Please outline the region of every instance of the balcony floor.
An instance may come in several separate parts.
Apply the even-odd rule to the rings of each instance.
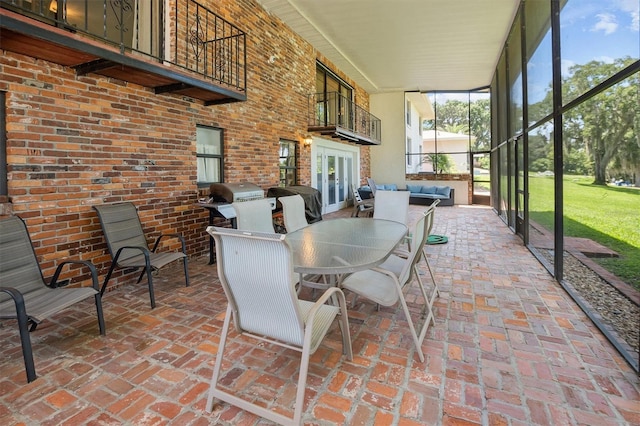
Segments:
[[[303,418],[306,424],[391,425],[531,425],[615,425],[640,424],[640,382],[638,377],[595,326],[488,207],[439,207],[433,233],[449,236],[448,244],[427,246],[442,292],[436,303],[435,326],[430,327],[423,346],[426,362],[419,363],[400,308],[380,308],[359,299],[349,314],[355,359],[350,362],[340,355],[340,333],[335,325],[326,341],[312,357]],[[185,289],[181,269],[163,270],[155,278],[157,308],[150,309],[146,283],[134,284],[138,274],[132,274],[130,284],[107,293],[103,299],[108,336],[99,336],[93,303],[89,300],[41,324],[31,336],[38,379],[27,385],[15,322],[5,321],[0,325],[0,424],[55,425],[67,424],[232,425],[270,424],[230,405],[217,403],[212,414],[203,412],[226,302],[214,269],[203,256],[190,262],[191,287]],[[243,396],[255,398],[291,414],[295,388],[297,353],[234,336],[227,349],[235,353],[235,367],[250,365],[250,371],[236,369],[225,382],[247,391]],[[412,215],[420,211],[420,206],[412,206]],[[222,371],[233,368],[227,362]]]

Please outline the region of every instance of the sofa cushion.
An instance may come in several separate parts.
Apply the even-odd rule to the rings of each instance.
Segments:
[[[436,186],[423,186],[420,191],[421,193],[430,194],[435,194],[436,192]]]
[[[407,190],[412,193],[420,193],[422,188],[422,186],[420,185],[413,185],[407,184]]]
[[[450,195],[450,187],[448,186],[440,186],[436,187],[436,194],[445,196],[447,199]]]
[[[397,185],[395,184],[385,184],[384,187],[385,190],[396,191],[397,191]]]

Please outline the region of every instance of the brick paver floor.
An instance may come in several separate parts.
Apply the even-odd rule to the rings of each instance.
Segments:
[[[434,233],[448,236],[448,244],[427,246],[442,291],[435,308],[435,326],[430,327],[423,345],[426,361],[419,363],[401,308],[377,308],[359,297],[349,312],[354,353],[353,362],[341,355],[339,330],[335,325],[325,342],[312,357],[307,388],[304,423],[316,425],[611,425],[640,424],[639,377],[512,233],[490,209],[475,207],[442,207],[437,210]],[[214,269],[204,256],[190,262],[191,287],[185,289],[180,269],[161,271],[156,279],[157,308],[151,310],[145,283],[135,285],[136,274],[132,274],[131,283],[106,293],[104,301],[107,336],[100,337],[92,303],[88,301],[41,324],[32,336],[38,380],[27,385],[15,322],[5,321],[0,329],[0,424],[53,425],[250,425],[270,423],[226,404],[217,403],[213,413],[205,413],[204,407],[224,314],[225,300]],[[295,394],[298,353],[232,335],[223,383],[243,396],[290,415]],[[413,306],[415,290],[410,287],[408,301]],[[421,208],[412,205],[412,215]]]

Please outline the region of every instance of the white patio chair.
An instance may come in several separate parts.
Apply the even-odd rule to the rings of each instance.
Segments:
[[[285,228],[287,233],[295,231],[304,227],[308,226],[305,213],[305,206],[304,199],[299,194],[289,196],[279,197],[278,200],[282,205],[283,211],[283,219]]]
[[[374,200],[374,207],[373,218],[391,220],[407,225],[408,221],[410,191],[381,191],[376,193]]]
[[[425,227],[424,225],[425,239],[421,251],[418,255],[424,260],[432,282],[433,287],[427,298],[428,306],[429,311],[432,313],[435,300],[439,295],[439,288],[433,271],[427,257],[426,248],[427,241],[433,227],[435,215],[435,209],[440,200],[436,200],[423,214],[425,217]],[[399,277],[401,273],[407,258],[410,254],[404,250],[398,249],[386,259],[379,267],[392,272]],[[418,263],[415,263],[414,268],[417,279],[421,281],[421,277],[417,268]],[[434,315],[431,315],[432,324],[435,324]],[[424,283],[420,284],[424,287]]]
[[[344,294],[336,287],[329,288],[315,303],[298,299],[291,276],[293,271],[291,251],[282,234],[267,234],[246,232],[232,229],[209,226],[206,231],[215,238],[218,275],[228,301],[206,407],[207,411],[212,411],[214,397],[272,421],[285,425],[300,425],[301,421],[310,355],[314,353],[327,333],[334,320],[338,317],[342,336],[343,352],[352,360],[352,352]],[[254,404],[218,386],[230,324],[232,318],[237,332],[256,339],[260,342],[266,342],[301,352],[301,361],[293,417],[287,417],[258,404]],[[331,298],[335,305],[325,304]]]
[[[236,213],[236,228],[241,230],[257,232],[274,233],[272,210],[271,205],[266,198],[261,199],[231,203]]]
[[[428,215],[433,215],[433,210],[429,209],[417,221],[413,230],[413,235],[420,236],[420,241],[414,241],[413,249],[407,253],[407,259],[398,258],[401,265],[399,273],[380,267],[376,267],[369,270],[361,271],[345,276],[340,283],[340,287],[350,291],[361,297],[368,299],[382,306],[392,306],[400,302],[410,330],[420,361],[424,363],[424,356],[421,347],[429,325],[433,320],[433,315],[429,302],[429,297],[417,271],[416,264],[420,258],[427,236],[425,228]],[[421,313],[422,318],[426,310],[426,317],[417,332],[404,296],[404,288],[413,280],[413,276],[417,277],[417,283],[423,298]],[[416,303],[422,302],[418,298]],[[382,191],[377,195],[379,196],[384,192]]]
[[[392,220],[408,226],[409,206],[410,191],[379,191],[374,199],[374,205],[373,218],[378,219]],[[411,231],[408,231],[407,236],[404,241],[410,250],[411,236]]]

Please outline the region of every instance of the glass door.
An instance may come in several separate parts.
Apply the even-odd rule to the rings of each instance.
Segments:
[[[349,152],[320,148],[316,157],[317,187],[322,194],[323,202],[323,213],[333,212],[341,209],[347,207],[350,198],[349,189],[354,181],[353,172],[354,154]]]

